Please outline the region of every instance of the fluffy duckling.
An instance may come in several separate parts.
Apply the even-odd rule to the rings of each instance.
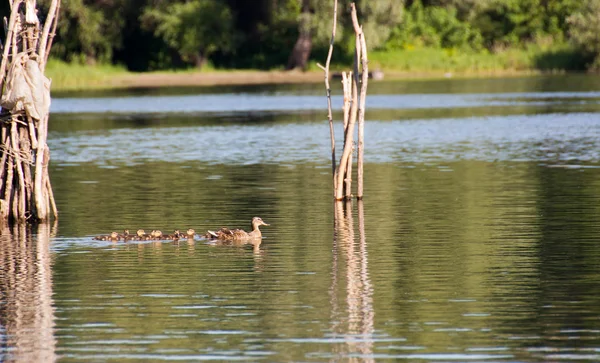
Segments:
[[[124,240],[128,240],[132,238],[134,236],[130,235],[130,234],[128,229],[125,229],[122,235],[119,235],[119,239],[120,238]]]
[[[118,233],[113,231],[111,234],[107,235],[100,235],[93,238],[94,240],[109,241],[116,241],[120,239],[121,237]]]
[[[158,240],[162,239],[163,234],[162,233],[160,230],[153,230],[152,232],[152,236],[155,237],[153,238]]]
[[[115,241],[116,241],[120,240],[121,236],[117,232],[113,231],[113,233],[112,231],[109,237],[108,235],[106,240]]]
[[[165,239],[172,240],[176,241],[180,239],[182,235],[179,230],[175,230],[173,234],[170,234],[166,236],[165,235]]]
[[[144,230],[142,229],[138,229],[136,233],[136,240],[141,240],[139,241],[145,240],[147,236]]]
[[[187,238],[190,239],[194,239],[195,233],[196,233],[194,229],[190,228],[186,231]]]

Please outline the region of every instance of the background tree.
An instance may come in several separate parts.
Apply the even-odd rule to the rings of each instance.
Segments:
[[[589,59],[588,69],[596,71],[600,71],[600,0],[588,0],[580,10],[569,17],[567,21],[570,25],[570,34],[573,41],[584,53]]]
[[[337,33],[340,34],[337,48],[341,53],[342,57],[351,58],[354,51],[354,33],[350,15],[350,3],[355,2],[357,5],[358,15],[361,21],[369,48],[380,48],[389,37],[393,28],[402,21],[403,5],[403,0],[341,0],[339,4],[338,27]],[[313,46],[320,49],[319,55],[320,59],[329,43],[333,8],[333,2],[329,0],[302,0],[301,12],[298,16],[298,38],[289,58],[287,69],[299,67],[305,69],[310,54]]]
[[[57,29],[57,34],[52,55],[66,60],[92,64],[97,62],[106,63],[113,61],[113,50],[120,48],[122,44],[121,32],[124,22],[123,12],[119,10],[131,2],[126,0],[88,1],[80,0],[71,0],[61,2],[61,14]],[[49,0],[39,1],[42,11],[47,11],[50,4]]]
[[[291,52],[286,69],[290,70],[296,68],[306,69],[308,61],[312,48],[311,25],[311,21],[313,17],[314,11],[311,7],[310,0],[302,0],[302,9],[298,21],[298,38]]]
[[[193,1],[170,3],[162,7],[146,7],[142,16],[143,26],[147,29],[152,29],[157,37],[161,38],[171,47],[176,50],[184,61],[192,63],[199,69],[205,64],[211,54],[217,51],[226,52],[233,51],[236,37],[231,10],[228,5],[216,0],[191,0]]]
[[[68,61],[122,64],[131,70],[142,71],[201,66],[209,59],[216,67],[262,69],[307,67],[311,59],[325,59],[331,28],[332,0],[64,0],[52,56]],[[600,69],[593,59],[600,51],[592,49],[596,43],[594,27],[597,21],[594,8],[599,0],[356,0],[358,10],[370,48],[380,50],[404,50],[421,47],[444,48],[459,48],[466,51],[502,51],[507,48],[525,48],[529,47],[565,49],[586,62],[569,60],[570,64],[588,64],[590,68]],[[333,59],[335,63],[351,63],[354,45],[349,14],[350,0],[339,0],[338,35]],[[38,0],[40,7],[48,6],[50,0]],[[4,7],[8,10],[8,0],[3,0]]]
[[[369,48],[380,48],[389,37],[393,28],[402,22],[404,7],[404,0],[360,0],[355,1],[357,8],[358,17],[361,21],[363,29]],[[346,13],[343,18],[345,23],[344,29],[349,29],[344,31],[344,39],[353,39],[354,35],[351,20],[349,14],[349,4],[354,1],[345,1],[346,5],[344,9]],[[355,48],[352,45],[351,49]]]

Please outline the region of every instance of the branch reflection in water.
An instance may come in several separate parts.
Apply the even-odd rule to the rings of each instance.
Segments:
[[[40,224],[34,227],[37,231],[37,235],[33,234],[30,226],[20,225],[12,227],[4,226],[0,229],[0,329],[0,337],[1,341],[0,356],[0,361],[45,362],[52,362],[57,360],[56,351],[56,340],[54,336],[55,317],[52,296],[52,270],[49,244],[50,236],[55,234],[56,228],[56,222],[52,227],[48,224]]]
[[[362,200],[358,200],[358,219],[359,241],[355,243],[354,222],[352,208],[352,201],[335,201],[335,219],[333,247],[332,276],[330,292],[332,334],[344,339],[346,351],[334,352],[338,355],[346,358],[350,356],[355,357],[362,362],[373,362],[373,340],[374,324],[373,291],[369,276],[368,265],[368,257],[364,224],[364,208]],[[338,279],[343,279],[342,273],[345,272],[346,284],[346,291],[345,291],[347,315],[345,318],[340,306],[341,302],[337,299]],[[338,275],[340,267],[339,260],[346,262],[345,270]]]

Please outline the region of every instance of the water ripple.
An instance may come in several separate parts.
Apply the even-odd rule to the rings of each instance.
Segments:
[[[238,94],[190,95],[166,96],[145,96],[90,98],[54,98],[51,107],[52,113],[179,113],[202,112],[235,112],[264,111],[324,110],[326,106],[325,98],[321,95],[274,95],[242,93]],[[367,99],[367,108],[384,109],[412,109],[436,107],[441,108],[475,107],[490,106],[545,105],[560,103],[579,103],[584,102],[596,104],[600,102],[600,92],[531,92],[527,93],[477,94],[425,94],[391,95],[370,95]],[[332,96],[332,105],[341,110],[342,96]]]
[[[366,126],[366,161],[375,163],[398,162],[431,162],[465,160],[504,161],[541,161],[553,163],[600,160],[600,125],[597,121],[597,115],[592,113],[573,114],[523,115],[496,117],[398,121],[369,121]],[[53,162],[64,164],[94,163],[106,167],[113,167],[120,164],[131,165],[152,161],[222,163],[241,164],[315,162],[326,164],[329,160],[329,136],[326,124],[307,124],[212,126],[179,127],[155,129],[120,129],[101,132],[86,131],[72,132],[51,132],[49,139]]]

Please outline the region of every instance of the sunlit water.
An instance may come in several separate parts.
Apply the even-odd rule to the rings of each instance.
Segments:
[[[0,360],[5,361],[245,361],[470,361],[493,362],[600,361],[600,269],[600,118],[600,78],[568,76],[509,79],[372,83],[367,113],[364,205],[353,202],[345,216],[332,204],[329,137],[322,86],[281,86],[149,91],[86,98],[54,97],[50,128],[51,178],[60,214],[58,225],[2,232],[0,239]],[[260,246],[214,246],[199,238],[193,241],[116,243],[92,240],[92,236],[116,230],[159,229],[165,232],[192,227],[199,231],[227,226],[246,228],[255,214],[269,223]]]

